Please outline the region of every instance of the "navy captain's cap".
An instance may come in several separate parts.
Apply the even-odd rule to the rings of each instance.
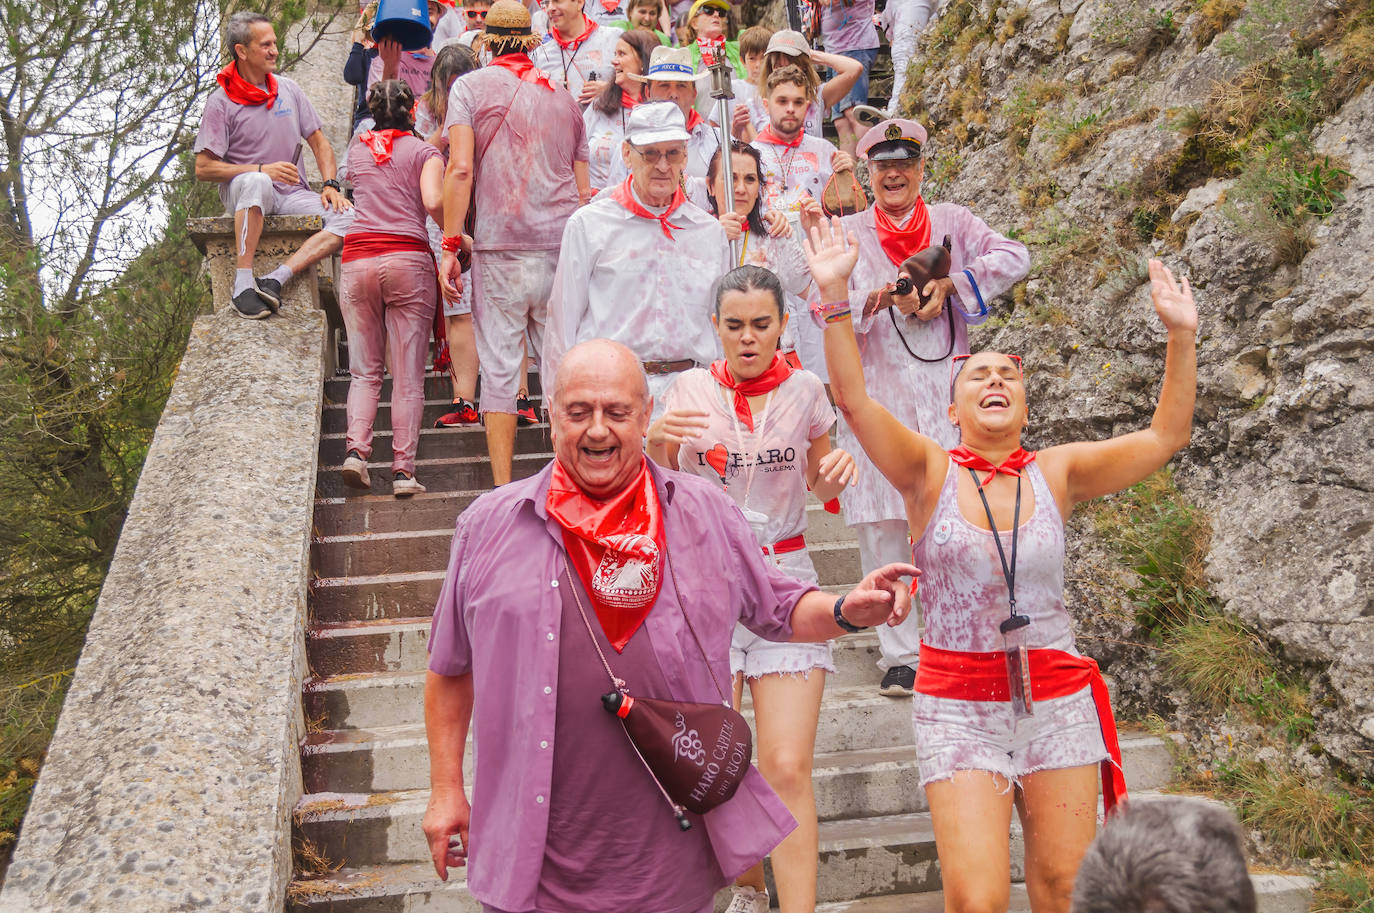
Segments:
[[[857,151],[860,156],[872,161],[883,161],[921,158],[923,147],[927,140],[927,132],[924,127],[915,121],[900,118],[881,121],[866,132],[858,143]]]

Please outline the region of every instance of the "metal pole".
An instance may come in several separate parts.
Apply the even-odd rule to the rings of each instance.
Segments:
[[[710,67],[712,79],[711,97],[718,101],[718,119],[721,138],[721,171],[728,200],[717,200],[718,207],[725,211],[734,211],[731,140],[731,119],[730,102],[734,97],[732,83],[733,69],[723,48]],[[740,241],[730,241],[731,266],[738,264],[740,253]]]

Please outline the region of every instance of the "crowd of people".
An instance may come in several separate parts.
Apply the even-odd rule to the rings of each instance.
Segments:
[[[1114,724],[1101,674],[1075,647],[1063,596],[1064,522],[1076,503],[1131,485],[1164,464],[1190,438],[1197,315],[1188,283],[1151,261],[1151,299],[1169,338],[1161,392],[1149,430],[1027,453],[1025,367],[1016,355],[969,351],[969,330],[1030,268],[1027,250],[962,206],[923,199],[926,128],[867,106],[867,77],[878,43],[872,0],[821,2],[820,50],[801,32],[743,28],[728,0],[546,0],[534,11],[516,0],[429,1],[429,46],[412,48],[365,7],[343,75],[358,88],[352,135],[340,166],[301,87],[274,72],[278,48],[270,19],[248,11],[229,17],[225,43],[231,53],[195,141],[197,177],[218,183],[239,243],[232,306],[246,319],[276,313],[284,284],[323,257],[341,252],[341,306],[350,347],[345,481],[365,490],[383,373],[393,375],[391,493],[402,498],[426,490],[414,471],[431,343],[452,379],[453,407],[439,425],[483,425],[495,487],[460,516],[432,628],[426,695],[432,790],[424,825],[439,876],[465,863],[470,889],[488,911],[709,911],[717,889],[732,884],[731,913],[769,910],[761,861],[770,852],[779,907],[788,913],[815,909],[818,832],[810,769],[832,639],[876,626],[884,695],[912,699],[917,764],[931,810],[948,911],[1006,910],[1012,806],[1026,825],[1026,883],[1035,911],[1068,911],[1077,869],[1096,832],[1099,779],[1109,815],[1126,797]],[[697,815],[667,788],[598,700],[605,672],[624,697],[738,706],[749,686],[759,762],[725,804]],[[805,541],[809,497],[841,512],[858,537],[863,582],[838,600],[822,592]],[[265,214],[321,214],[324,228],[280,267],[259,278],[252,261]],[[539,422],[544,407],[556,459],[531,479],[511,479],[517,425]],[[890,0],[884,12],[898,74],[930,12],[930,0]],[[673,750],[705,766],[708,753],[681,715]],[[471,726],[480,748],[470,800],[462,764]],[[301,141],[311,149],[325,185],[318,194],[304,182]],[[722,107],[708,86],[713,65],[735,93]],[[528,395],[529,365],[543,378],[543,404]],[[835,122],[838,149],[821,132],[827,114]]]

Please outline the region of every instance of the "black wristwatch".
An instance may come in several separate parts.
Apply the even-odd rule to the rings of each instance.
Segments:
[[[339,181],[335,179],[330,179],[323,182],[323,187],[327,188],[331,188],[342,193],[342,187]]]
[[[858,633],[868,629],[864,626],[857,626],[848,621],[842,614],[842,608],[845,597],[843,595],[835,600],[833,611],[834,619],[836,623],[840,628],[849,633]]]

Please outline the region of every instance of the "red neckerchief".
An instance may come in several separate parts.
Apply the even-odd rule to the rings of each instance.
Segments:
[[[982,456],[972,451],[963,444],[949,451],[950,457],[955,463],[978,472],[989,472],[981,484],[987,485],[997,473],[1001,473],[1020,478],[1022,468],[1035,460],[1037,455],[1037,451],[1029,451],[1019,448],[1008,456],[1006,460],[999,465],[995,465]]]
[[[278,94],[277,80],[270,71],[266,76],[266,90],[252,84],[243,78],[238,71],[236,60],[226,65],[217,75],[217,82],[231,101],[239,105],[254,106],[265,104],[269,111],[273,106]]]
[[[626,110],[634,108],[639,102],[638,100],[634,98],[627,92],[622,89],[621,96],[621,107]]]
[[[715,361],[710,366],[710,374],[720,385],[734,392],[734,410],[737,417],[750,431],[754,431],[754,419],[747,397],[764,395],[775,389],[792,375],[793,369],[779,353],[775,353],[774,359],[766,370],[756,377],[738,382],[730,372],[724,359]]]
[[[384,164],[391,158],[393,145],[397,138],[411,134],[407,131],[396,129],[387,129],[382,131],[371,130],[365,131],[359,135],[359,140],[371,151],[374,161],[378,165]]]
[[[703,118],[697,110],[691,109],[686,121],[686,130],[690,133],[694,132],[695,128],[704,122]]]
[[[658,221],[666,237],[672,240],[673,236],[671,229],[682,228],[669,222],[667,218],[685,202],[686,198],[680,186],[676,190],[665,212],[660,215],[653,214],[635,198],[632,189],[633,176],[629,176],[613,193],[613,198],[632,214],[641,218]]]
[[[639,475],[620,493],[602,502],[585,495],[555,458],[546,504],[547,512],[564,531],[564,543],[569,558],[591,600],[608,641],[620,653],[648,615],[657,598],[662,580],[661,568],[666,542],[660,503],[646,462],[642,463]]]
[[[791,140],[786,140],[773,131],[771,123],[758,132],[756,139],[761,142],[773,144],[793,149],[798,148],[802,141],[805,135],[805,130],[799,130],[796,137]]]
[[[607,13],[614,13],[620,6],[620,0],[600,0],[601,4]]]
[[[494,58],[488,65],[505,69],[513,74],[522,81],[538,84],[553,92],[554,87],[549,78],[548,74],[534,66],[527,54],[519,52],[514,52]]]
[[[698,37],[696,43],[699,50],[702,62],[705,66],[709,67],[715,65],[715,56],[717,52],[725,54],[725,39],[723,35],[712,39]]]
[[[560,48],[571,51],[575,53],[581,44],[587,40],[598,27],[598,23],[583,15],[585,29],[577,37],[565,40],[561,36],[557,29],[550,29],[551,35]]]
[[[899,227],[878,207],[874,207],[876,231],[883,250],[894,265],[900,266],[907,258],[929,246],[931,234],[929,214],[923,198],[918,196],[913,212],[906,225]]]

